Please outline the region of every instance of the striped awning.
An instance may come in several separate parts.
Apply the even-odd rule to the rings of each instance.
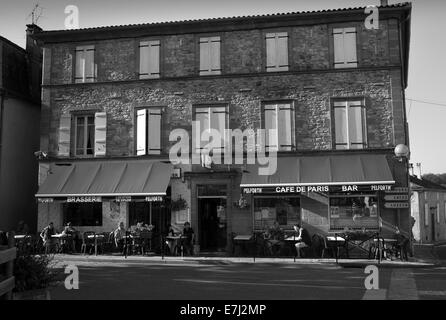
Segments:
[[[139,160],[137,161],[84,161],[52,164],[47,178],[38,190],[36,197],[75,197],[90,196],[105,197],[128,196],[148,196],[165,195],[169,183],[172,170],[172,164],[158,161],[148,160]]]

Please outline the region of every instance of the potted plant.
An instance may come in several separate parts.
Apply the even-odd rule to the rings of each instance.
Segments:
[[[50,300],[49,286],[56,280],[56,272],[52,269],[50,265],[52,258],[48,255],[34,255],[19,252],[17,257],[14,262],[14,267],[15,287],[13,293],[13,300]]]
[[[180,211],[188,208],[187,203],[185,199],[184,199],[180,196],[178,199],[174,200],[171,201],[171,210],[175,212],[176,211]]]

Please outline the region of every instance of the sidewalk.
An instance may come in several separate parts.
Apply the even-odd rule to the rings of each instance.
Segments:
[[[113,263],[124,264],[164,264],[168,265],[173,264],[177,265],[180,264],[189,265],[193,264],[197,265],[234,264],[252,263],[261,264],[308,264],[319,265],[323,264],[336,265],[336,259],[322,259],[304,258],[306,259],[282,258],[256,257],[255,259],[252,257],[205,257],[201,256],[187,257],[167,256],[163,258],[160,256],[128,256],[127,258],[119,255],[55,255],[54,260],[56,264],[61,265],[72,263],[89,265]],[[380,267],[395,268],[411,268],[430,267],[435,265],[433,261],[428,261],[412,259],[409,262],[384,260],[380,262],[376,260],[358,259],[338,259],[338,265],[342,267],[364,267],[368,265],[376,265]]]

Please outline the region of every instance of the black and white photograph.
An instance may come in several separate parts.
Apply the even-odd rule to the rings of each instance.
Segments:
[[[0,0],[0,300],[145,300],[153,314],[164,313],[166,319],[273,319],[279,307],[301,314],[296,301],[325,300],[446,300],[446,1],[438,0],[274,0]]]

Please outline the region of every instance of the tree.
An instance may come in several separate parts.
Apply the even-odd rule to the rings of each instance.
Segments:
[[[438,174],[429,173],[427,174],[422,175],[422,176],[423,179],[428,180],[434,183],[439,184],[441,185],[446,184],[446,173]]]

